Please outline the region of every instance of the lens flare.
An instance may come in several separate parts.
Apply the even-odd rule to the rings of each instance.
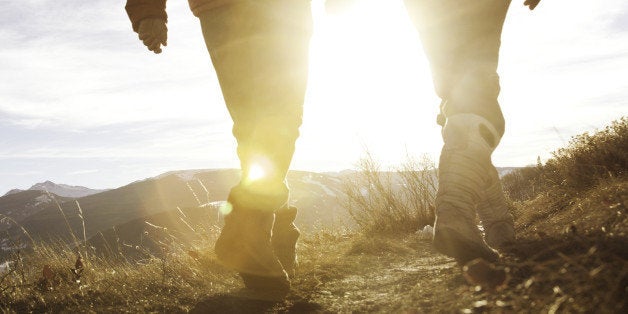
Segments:
[[[227,202],[226,202],[220,206],[219,210],[222,215],[225,216],[229,215],[232,211],[233,210],[233,206],[231,203]]]
[[[250,182],[256,181],[266,176],[266,172],[264,168],[259,164],[255,163],[250,166],[250,167],[247,178],[247,181]]]

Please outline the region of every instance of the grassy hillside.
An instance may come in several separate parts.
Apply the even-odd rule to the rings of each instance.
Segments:
[[[547,163],[513,171],[502,180],[512,202],[518,236],[517,242],[505,250],[502,261],[496,266],[475,262],[461,267],[452,260],[431,250],[429,233],[415,232],[429,217],[431,208],[429,180],[408,181],[403,190],[396,180],[389,181],[365,168],[364,176],[371,176],[372,189],[354,195],[351,184],[345,190],[344,200],[360,218],[355,231],[339,228],[328,229],[321,227],[306,233],[299,245],[300,264],[291,294],[282,302],[243,299],[237,292],[242,286],[236,274],[217,264],[212,248],[219,230],[212,224],[198,225],[193,212],[207,214],[192,206],[179,213],[158,213],[154,222],[180,220],[166,228],[152,227],[154,232],[142,233],[160,250],[159,254],[148,252],[139,260],[127,258],[130,253],[116,253],[114,257],[98,257],[84,247],[80,247],[83,267],[77,267],[77,251],[63,244],[37,244],[32,254],[13,251],[10,268],[0,271],[0,310],[11,312],[75,312],[234,312],[238,313],[273,312],[403,312],[420,313],[427,312],[500,313],[521,312],[566,313],[581,312],[628,313],[628,246],[626,210],[628,203],[628,181],[626,177],[626,140],[628,136],[627,119],[622,118],[600,132],[575,137],[568,147],[558,150]],[[417,190],[426,192],[417,204],[424,212],[404,217],[412,207],[408,201]],[[401,167],[412,179],[428,173],[420,165],[413,170]],[[179,235],[186,227],[203,231],[188,233],[190,238]],[[134,250],[144,250],[144,245],[135,245]],[[369,213],[377,220],[368,222]],[[389,226],[399,226],[395,232]],[[378,229],[374,224],[386,225]]]
[[[76,201],[64,202],[60,201],[51,203],[44,209],[35,214],[28,217],[21,222],[21,226],[29,232],[33,238],[42,240],[57,239],[71,239],[71,233],[82,234],[83,222],[85,223],[86,236],[90,237],[101,231],[136,218],[181,206],[192,206],[199,205],[186,185],[173,175],[159,180],[149,180],[132,184],[113,190],[81,198]],[[23,232],[15,225],[10,231],[11,234],[19,235]],[[66,218],[70,228],[67,227]],[[79,212],[79,204],[82,212]]]
[[[572,138],[568,146],[555,151],[552,158],[545,163],[517,170],[505,176],[502,181],[506,192],[514,202],[516,216],[522,232],[527,235],[560,235],[568,229],[573,233],[584,234],[592,234],[601,233],[610,236],[625,236],[628,229],[626,213],[628,202],[628,118],[622,118],[613,122],[607,127],[592,134],[586,133]]]
[[[519,240],[510,250],[515,262],[511,267],[513,276],[519,283],[512,293],[520,293],[535,301],[531,308],[546,310],[557,309],[568,312],[626,312],[628,296],[628,185],[628,119],[624,117],[613,122],[607,127],[592,134],[587,133],[573,137],[568,146],[557,150],[547,162],[514,171],[503,178],[504,189],[513,201],[514,212]]]
[[[21,222],[29,217],[50,206],[53,202],[53,198],[55,198],[61,202],[67,201],[71,199],[58,196],[53,194],[49,194],[44,191],[36,190],[27,190],[13,193],[0,197],[0,231],[6,230],[12,226],[11,222],[8,218],[3,220],[1,218],[8,217],[17,222]]]

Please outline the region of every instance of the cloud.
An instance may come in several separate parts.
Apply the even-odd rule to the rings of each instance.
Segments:
[[[2,138],[0,149],[0,158],[149,158],[159,157],[178,158],[199,158],[206,155],[209,150],[229,149],[234,150],[232,137],[230,133],[229,125],[217,119],[213,123],[208,119],[211,123],[206,122],[181,125],[176,121],[158,121],[140,124],[135,123],[117,124],[86,129],[70,130],[59,128],[42,128],[24,129],[17,125],[7,124],[0,120],[0,133],[14,135]],[[222,130],[218,132],[215,128]]]
[[[100,39],[100,45],[108,39],[120,39],[124,29],[125,15],[120,1],[114,5],[111,1],[102,0],[88,1],[64,0],[23,0],[21,1],[5,1],[0,16],[0,28],[4,37],[12,47],[20,48],[39,47],[48,47],[60,44],[72,45],[83,44],[87,41],[95,44],[96,40],[90,42],[89,38]]]
[[[498,163],[511,165],[532,163],[538,154],[544,159],[550,158],[550,152],[566,145],[571,136],[599,128],[624,115],[628,106],[628,86],[625,82],[625,69],[628,62],[628,32],[618,30],[623,28],[614,22],[626,15],[628,6],[625,1],[612,0],[603,4],[589,1],[545,1],[532,13],[513,3],[504,30],[500,60],[500,73],[502,86],[501,103],[507,122],[506,136],[496,153],[494,160]]]
[[[624,33],[628,32],[628,3],[624,1],[620,1],[616,0],[615,3],[610,4],[616,8],[612,11],[606,16],[608,31],[613,34],[620,33]]]
[[[74,171],[67,174],[72,176],[79,175],[91,174],[100,172],[100,170],[98,169],[88,169],[84,170],[82,170]]]
[[[31,118],[17,122],[29,127],[53,126],[86,127],[119,123],[149,121],[162,119],[193,120],[203,116],[221,116],[228,119],[216,80],[210,67],[208,55],[203,45],[198,27],[193,19],[184,19],[172,26],[171,35],[176,38],[161,56],[154,56],[144,50],[136,35],[131,30],[122,2],[114,4],[108,1],[31,1],[9,2],[0,15],[0,39],[3,43],[0,53],[0,67],[4,70],[0,81],[0,110]],[[179,4],[171,6],[175,14],[192,16],[188,9]],[[178,44],[194,37],[197,49],[192,49],[186,44]]]

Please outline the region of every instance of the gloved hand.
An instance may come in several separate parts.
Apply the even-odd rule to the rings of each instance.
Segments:
[[[144,45],[151,51],[157,54],[162,52],[160,45],[167,46],[167,31],[166,21],[162,19],[158,18],[148,18],[141,21],[138,28],[138,33],[139,39],[143,41]]]
[[[530,10],[534,10],[537,5],[538,5],[541,0],[525,0],[524,5],[524,6],[528,6]]]

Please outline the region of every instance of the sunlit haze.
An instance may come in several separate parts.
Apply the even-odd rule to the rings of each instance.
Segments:
[[[160,56],[147,51],[132,31],[124,9],[125,1],[25,0],[4,2],[0,17],[0,149],[0,195],[13,188],[25,188],[45,180],[94,188],[112,188],[165,172],[180,169],[238,167],[230,120],[196,19],[189,11],[187,0],[169,0],[169,43]],[[336,171],[352,167],[367,150],[386,167],[398,164],[405,156],[427,154],[436,160],[441,146],[440,128],[435,122],[439,101],[433,91],[429,68],[417,36],[400,0],[362,0],[352,9],[326,16],[320,0],[314,0],[315,32],[311,42],[310,76],[302,131],[292,169],[319,171]],[[524,166],[535,162],[539,155],[545,161],[554,150],[567,144],[571,136],[599,128],[628,113],[628,2],[621,0],[594,1],[576,0],[544,0],[533,13],[523,6],[523,0],[513,0],[504,28],[499,70],[503,90],[499,99],[506,118],[507,131],[493,159],[497,166]]]

